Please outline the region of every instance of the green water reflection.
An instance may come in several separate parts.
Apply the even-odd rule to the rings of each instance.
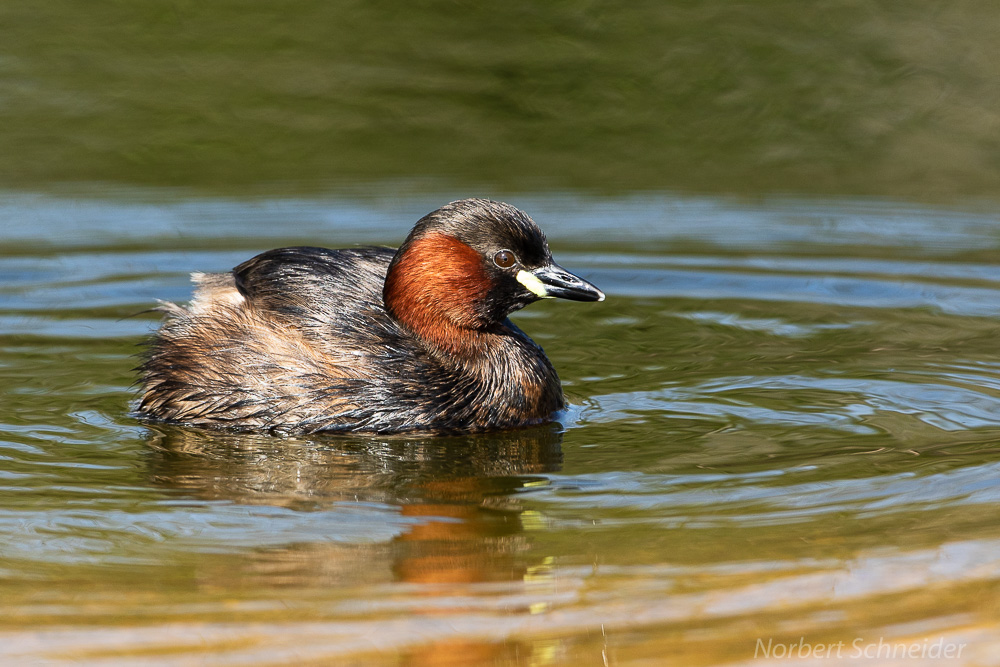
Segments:
[[[52,182],[98,182],[185,186],[205,190],[257,189],[267,192],[317,190],[352,182],[391,179],[516,190],[583,189],[601,191],[667,188],[755,194],[763,191],[903,195],[924,198],[1000,194],[1000,145],[996,90],[1000,53],[994,31],[1000,9],[985,0],[895,3],[848,0],[806,4],[793,0],[736,4],[728,2],[374,2],[198,3],[170,0],[136,3],[8,0],[0,9],[0,127],[0,180],[28,188]]]

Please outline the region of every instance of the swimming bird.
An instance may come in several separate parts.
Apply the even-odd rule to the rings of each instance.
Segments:
[[[197,288],[189,305],[161,304],[166,319],[151,339],[139,370],[141,393],[135,413],[141,418],[203,427],[279,433],[352,432],[380,433],[423,432],[431,434],[471,433],[527,426],[547,422],[566,405],[558,375],[541,348],[507,318],[513,312],[545,297],[601,302],[605,295],[596,287],[555,264],[544,235],[528,215],[508,204],[482,199],[465,199],[448,204],[419,219],[398,250],[378,246],[336,250],[316,247],[287,247],[261,253],[224,274],[191,274]]]

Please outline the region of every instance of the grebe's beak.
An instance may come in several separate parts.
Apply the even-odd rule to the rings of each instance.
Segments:
[[[521,270],[516,275],[517,280],[530,291],[540,298],[562,298],[570,300],[591,302],[596,301],[603,301],[605,297],[604,293],[592,284],[567,271],[553,262],[547,265],[531,271]]]

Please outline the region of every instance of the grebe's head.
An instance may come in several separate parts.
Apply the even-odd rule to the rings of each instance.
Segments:
[[[496,326],[512,312],[542,298],[562,298],[580,301],[601,301],[605,296],[599,289],[555,264],[543,233],[527,215],[508,204],[480,199],[465,199],[448,204],[419,220],[396,254],[389,267],[383,293],[385,305],[392,315],[423,337],[446,346],[464,329],[481,330]]]

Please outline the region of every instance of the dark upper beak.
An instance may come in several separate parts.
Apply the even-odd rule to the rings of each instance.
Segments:
[[[570,300],[591,302],[604,300],[605,296],[603,292],[590,283],[567,271],[554,263],[550,264],[526,273],[536,279],[539,283],[525,284],[526,287],[540,297],[549,297],[562,298]],[[533,282],[529,278],[527,282]]]

